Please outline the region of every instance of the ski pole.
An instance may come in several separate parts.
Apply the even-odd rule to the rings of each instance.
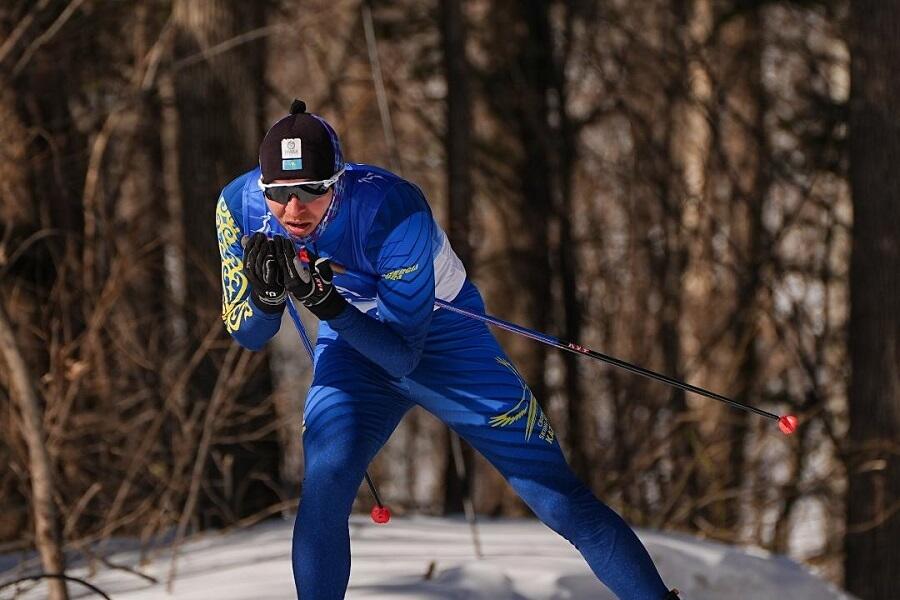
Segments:
[[[389,508],[382,503],[374,483],[366,470],[365,475],[365,479],[376,504],[371,511],[371,517],[374,522],[378,524],[385,524],[390,520],[391,514]],[[290,316],[300,337],[305,349],[312,364],[314,364],[314,352],[313,347],[291,298],[288,296],[286,302]],[[243,236],[241,240],[241,246],[246,247],[250,236]]]
[[[378,524],[385,524],[390,520],[391,514],[389,508],[384,505],[381,500],[374,483],[367,471],[365,473],[365,479],[374,498],[376,505],[371,512],[371,517],[374,522]]]
[[[798,424],[798,418],[791,414],[779,415],[732,399],[722,395],[681,381],[651,370],[593,350],[583,345],[561,340],[557,338],[490,315],[476,312],[466,308],[457,306],[440,299],[435,299],[435,306],[493,325],[565,351],[586,356],[626,370],[632,373],[661,382],[676,388],[712,399],[777,422],[780,431],[786,435],[793,434]],[[374,276],[353,271],[332,263],[333,269],[339,273],[344,273],[365,280],[375,280]]]
[[[365,480],[374,499],[376,504],[373,508],[370,514],[372,520],[377,524],[385,524],[390,521],[391,514],[390,509],[383,504],[372,479],[366,470],[365,475]],[[308,336],[291,298],[288,295],[287,302],[288,311],[301,339],[309,357],[310,361],[314,364],[314,355],[313,348]]]
[[[729,398],[720,394],[692,385],[628,362],[596,351],[576,343],[564,341],[549,335],[485,314],[481,314],[462,307],[455,306],[441,299],[435,299],[435,305],[459,314],[482,321],[560,349],[577,354],[581,354],[671,386],[728,404],[736,408],[776,421],[784,434],[788,435],[794,432],[798,423],[797,417],[793,415],[779,415]]]

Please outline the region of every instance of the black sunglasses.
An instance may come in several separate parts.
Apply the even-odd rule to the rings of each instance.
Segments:
[[[328,191],[338,180],[344,170],[343,168],[330,178],[325,180],[319,181],[285,184],[264,184],[260,178],[258,185],[266,197],[271,200],[280,204],[286,204],[290,202],[291,197],[296,196],[301,203],[307,203],[315,200],[328,192]]]

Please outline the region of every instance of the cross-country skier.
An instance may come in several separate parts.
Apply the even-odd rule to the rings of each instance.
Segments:
[[[337,135],[328,123],[295,100],[288,115],[273,125],[260,145],[259,166],[226,185],[217,203],[216,222],[222,267],[223,317],[227,330],[243,346],[256,351],[278,332],[289,293],[320,319],[313,380],[304,409],[305,478],[293,536],[292,560],[297,593],[304,600],[336,600],[344,597],[350,573],[349,512],[368,465],[411,406],[420,405],[448,425],[492,463],[541,520],[577,547],[596,576],[623,600],[659,600],[678,597],[664,585],[647,551],[623,519],[599,500],[570,470],[541,406],[484,323],[433,307],[436,297],[476,311],[485,311],[482,299],[436,221],[420,189],[395,174],[370,165],[344,162]],[[372,279],[332,271],[331,262]]]

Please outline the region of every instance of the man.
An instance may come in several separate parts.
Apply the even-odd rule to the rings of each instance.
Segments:
[[[367,165],[344,162],[336,133],[321,117],[307,113],[305,104],[295,100],[288,115],[271,127],[260,146],[259,166],[226,185],[218,202],[216,217],[223,283],[223,319],[230,334],[247,349],[259,349],[277,332],[289,293],[320,319],[313,380],[305,405],[303,439],[306,467],[302,496],[294,529],[292,559],[297,592],[305,600],[334,600],[344,597],[350,573],[349,513],[366,468],[408,410],[417,403],[447,424],[492,462],[542,521],[574,544],[598,578],[624,600],[660,600],[678,597],[665,587],[644,547],[623,520],[599,500],[570,472],[548,420],[533,395],[484,324],[433,306],[436,297],[473,310],[484,311],[483,301],[416,186],[387,171]]]

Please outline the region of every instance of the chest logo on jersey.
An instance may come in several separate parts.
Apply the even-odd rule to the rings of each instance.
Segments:
[[[398,269],[387,273],[383,275],[383,278],[387,280],[398,280],[402,279],[404,275],[417,271],[419,267],[418,262],[415,265],[408,267]]]

